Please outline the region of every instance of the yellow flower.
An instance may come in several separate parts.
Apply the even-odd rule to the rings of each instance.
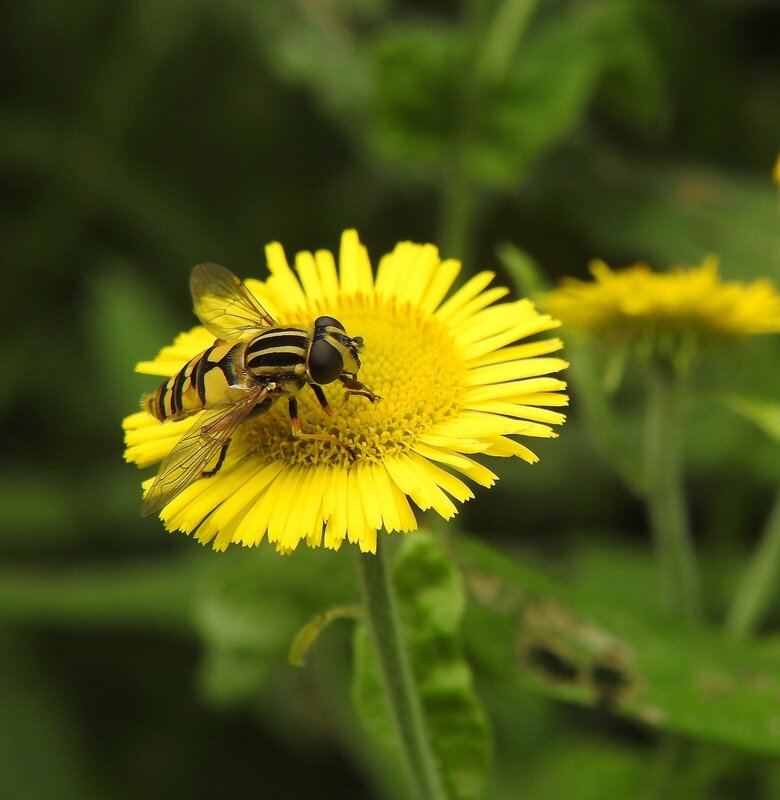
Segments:
[[[185,531],[221,550],[233,543],[256,545],[265,537],[283,552],[290,552],[304,539],[308,545],[338,548],[345,538],[365,551],[375,552],[377,530],[412,532],[418,525],[409,500],[422,510],[432,509],[448,520],[457,512],[457,504],[474,496],[460,476],[487,487],[498,477],[473,455],[517,456],[532,464],[538,457],[512,436],[551,437],[564,415],[550,408],[567,405],[564,382],[550,376],[568,365],[552,355],[562,347],[559,338],[524,340],[560,325],[551,316],[539,314],[529,300],[496,304],[509,290],[488,287],[495,275],[482,271],[445,299],[461,267],[454,259],[441,261],[435,246],[403,242],[380,260],[376,276],[355,231],[343,233],[338,268],[330,251],[297,254],[293,273],[278,242],[266,247],[270,278],[244,282],[279,323],[309,328],[316,315],[335,315],[351,335],[365,338],[359,379],[383,398],[374,403],[353,396],[338,416],[327,417],[308,387],[297,394],[303,431],[339,437],[354,453],[325,441],[294,438],[285,402],[275,404],[267,414],[248,419],[234,433],[220,472],[196,480],[164,507],[160,515],[168,529]],[[195,418],[161,423],[143,410],[124,419],[128,460],[144,468],[165,458]],[[169,377],[214,341],[202,326],[181,334],[152,361],[139,363],[138,372]],[[339,407],[344,390],[333,384],[323,387],[334,409]]]
[[[700,340],[730,339],[780,331],[780,295],[769,280],[763,279],[747,284],[719,279],[717,258],[710,256],[699,266],[683,266],[659,273],[640,263],[615,272],[599,260],[589,265],[594,281],[565,279],[559,287],[546,295],[542,305],[552,314],[561,319],[564,325],[613,343],[641,343],[652,349],[672,350],[681,345],[690,345]]]

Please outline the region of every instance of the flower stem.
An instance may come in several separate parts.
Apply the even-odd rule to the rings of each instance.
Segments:
[[[576,388],[579,404],[589,428],[592,432],[592,445],[601,452],[603,457],[632,494],[639,498],[644,496],[642,464],[638,464],[633,451],[623,439],[617,421],[617,417],[611,404],[603,382],[598,377],[591,348],[571,342],[567,342],[567,351],[570,355],[571,365],[569,369],[569,375]]]
[[[780,491],[779,491],[760,539],[749,565],[745,571],[726,619],[725,626],[726,632],[736,638],[744,638],[750,635],[755,629],[772,598],[780,569]]]
[[[475,63],[475,76],[481,85],[489,87],[503,81],[510,70],[518,45],[521,41],[539,0],[501,0],[494,8],[492,17],[484,32]]]
[[[359,561],[367,614],[376,653],[411,784],[413,797],[419,800],[446,800],[446,796],[429,742],[422,709],[402,636],[391,576],[379,542],[375,556],[369,553],[360,554]]]
[[[482,181],[475,175],[471,166],[472,151],[479,136],[483,104],[490,91],[505,80],[531,17],[537,5],[537,0],[500,0],[495,5],[484,0],[473,0],[467,4],[463,22],[464,33],[473,40],[473,52],[462,76],[460,91],[460,105],[449,157],[442,178],[439,240],[443,254],[468,263],[471,259],[476,231],[483,205]]]
[[[659,561],[664,593],[669,609],[689,622],[697,622],[701,617],[700,582],[698,568],[690,533],[683,478],[681,450],[682,434],[682,387],[679,377],[665,365],[658,364],[650,371],[647,403],[644,451],[645,465],[644,495]]]

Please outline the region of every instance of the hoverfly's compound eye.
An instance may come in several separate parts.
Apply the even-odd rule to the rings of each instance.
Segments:
[[[309,371],[313,381],[318,384],[327,384],[336,380],[343,371],[344,363],[342,355],[337,348],[324,339],[320,339],[312,344],[309,355],[308,363]]]
[[[315,321],[315,330],[320,331],[324,334],[324,329],[327,327],[333,327],[345,332],[343,324],[333,317],[327,316],[320,316]]]

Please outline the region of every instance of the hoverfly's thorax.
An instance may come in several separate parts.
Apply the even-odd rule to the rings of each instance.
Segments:
[[[292,327],[274,327],[260,333],[245,345],[244,358],[244,368],[258,381],[281,380],[288,378],[304,378],[306,371],[306,361],[310,338],[307,332],[301,329]]]

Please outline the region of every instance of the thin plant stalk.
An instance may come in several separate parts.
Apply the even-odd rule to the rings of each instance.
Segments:
[[[736,638],[746,638],[755,631],[775,594],[778,577],[780,573],[780,491],[778,491],[773,507],[752,558],[743,576],[726,619],[725,628],[730,635]]]
[[[381,543],[377,543],[377,554],[360,554],[359,561],[366,608],[366,614],[390,707],[393,715],[402,752],[411,784],[411,796],[417,800],[446,800],[446,795],[430,744],[423,713],[401,629],[392,581]]]
[[[691,536],[685,493],[682,463],[683,411],[683,387],[681,377],[666,364],[657,364],[650,370],[646,410],[644,453],[645,476],[644,496],[659,562],[664,593],[669,609],[689,623],[701,620],[701,593],[699,571]]]
[[[616,415],[603,382],[597,378],[592,349],[583,343],[577,344],[567,341],[567,350],[571,356],[570,377],[576,387],[579,404],[582,413],[588,422],[590,430],[598,433],[592,437],[592,445],[601,452],[606,461],[634,496],[641,498],[645,496],[644,477],[642,465],[638,464],[633,452],[621,434]]]
[[[466,3],[464,26],[470,29],[474,43],[473,54],[462,77],[461,100],[449,157],[441,186],[441,205],[439,240],[442,251],[449,257],[455,257],[467,262],[471,260],[474,238],[482,206],[482,192],[477,179],[472,175],[469,156],[475,139],[479,134],[480,117],[484,96],[503,81],[511,67],[516,50],[524,35],[538,0],[499,0],[487,19],[489,5],[482,0]]]
[[[658,361],[649,366],[645,412],[643,498],[646,506],[657,555],[664,596],[669,610],[688,623],[700,622],[702,614],[699,570],[691,536],[684,482],[682,448],[684,429],[684,386],[680,373],[667,362]],[[680,774],[685,772],[685,766],[691,754],[689,742],[679,736],[669,735],[661,742],[657,766],[650,793],[651,797],[668,799],[681,796]]]

